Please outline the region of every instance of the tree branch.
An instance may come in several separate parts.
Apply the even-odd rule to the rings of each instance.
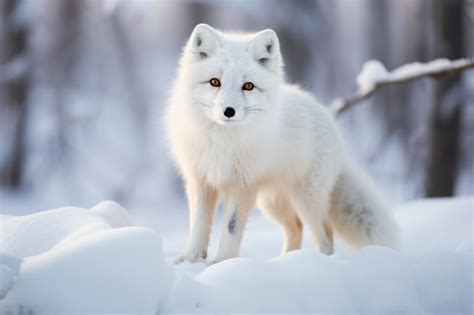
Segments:
[[[474,58],[468,58],[464,59],[460,59],[452,61],[450,67],[443,67],[440,69],[428,69],[416,72],[406,75],[398,75],[400,76],[393,75],[395,71],[391,73],[390,78],[378,80],[368,86],[360,88],[355,94],[345,99],[337,99],[332,103],[331,108],[332,112],[337,116],[346,111],[356,104],[365,100],[379,90],[390,85],[396,85],[428,77],[436,79],[449,75],[462,72],[468,69],[474,68]]]
[[[21,53],[16,57],[12,60],[5,64],[0,64],[0,85],[21,80],[27,75],[29,70],[31,66],[31,62],[25,53]]]

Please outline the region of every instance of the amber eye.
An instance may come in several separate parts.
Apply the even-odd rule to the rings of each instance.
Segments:
[[[213,78],[209,81],[211,86],[215,87],[219,87],[221,86],[221,82],[216,78]]]
[[[246,82],[242,87],[243,90],[249,91],[253,90],[254,86],[255,87],[253,83],[251,82]]]

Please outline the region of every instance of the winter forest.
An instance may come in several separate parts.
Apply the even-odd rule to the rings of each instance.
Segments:
[[[0,0],[0,314],[44,313],[242,313],[430,313],[445,314],[472,313],[474,177],[474,0],[195,0]],[[414,70],[422,64],[442,58],[438,63],[444,71],[406,82],[386,84],[336,116],[352,161],[368,174],[395,212],[402,233],[400,251],[375,246],[354,251],[336,238],[336,254],[328,257],[315,252],[309,232],[305,230],[303,250],[278,257],[282,239],[279,227],[253,210],[241,247],[242,258],[209,266],[202,263],[174,265],[172,260],[184,250],[188,233],[188,210],[183,184],[170,158],[166,144],[163,115],[184,45],[197,23],[206,23],[221,30],[256,31],[271,28],[278,34],[287,80],[313,93],[321,104],[333,108],[353,95],[378,75],[377,67],[389,72],[410,63]],[[447,60],[465,59],[470,65],[451,71]],[[216,251],[221,226],[212,229],[210,252]],[[137,292],[134,298],[124,293],[132,288]],[[112,278],[118,282],[112,289],[107,285]],[[217,221],[223,218],[219,207]]]

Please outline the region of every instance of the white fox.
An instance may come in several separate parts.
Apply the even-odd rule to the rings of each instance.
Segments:
[[[396,246],[397,227],[378,195],[363,176],[355,172],[349,163],[332,114],[314,100],[312,96],[295,86],[285,83],[278,37],[274,31],[269,29],[253,34],[224,33],[204,24],[199,24],[195,28],[183,52],[177,77],[165,117],[169,143],[175,161],[185,183],[190,213],[190,234],[186,252],[177,262],[205,260],[217,200],[222,197],[224,208],[222,234],[215,262],[238,256],[241,239],[249,213],[256,203],[263,212],[282,225],[285,237],[282,253],[301,248],[303,224],[309,226],[317,246],[322,253],[329,255],[333,253],[333,230],[349,243],[357,247],[372,244]]]

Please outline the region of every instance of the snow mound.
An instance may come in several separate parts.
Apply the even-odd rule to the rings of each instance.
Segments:
[[[132,220],[129,216],[125,209],[123,208],[117,203],[113,201],[108,201],[108,200],[100,203],[95,206],[91,209],[97,213],[105,220],[109,223],[111,227],[115,228],[129,226],[133,225]]]
[[[21,263],[21,259],[3,254],[0,253],[0,300],[4,299],[9,293],[14,286],[18,276],[20,263]]]
[[[361,252],[346,256],[336,256],[328,257],[313,251],[295,251],[266,262],[259,262],[244,258],[228,260],[208,268],[196,277],[195,281],[183,275],[178,281],[171,299],[164,309],[165,312],[199,313],[259,313],[320,313],[324,314],[345,313],[379,314],[448,313],[470,313],[472,309],[471,295],[472,291],[471,278],[465,276],[470,274],[473,262],[471,257],[461,254],[433,253],[417,256],[406,256],[387,248],[379,247],[366,247]]]
[[[330,314],[344,313],[377,314],[471,314],[473,310],[472,302],[474,261],[472,254],[472,242],[474,199],[470,198],[423,200],[412,202],[395,209],[395,217],[400,227],[402,236],[400,252],[382,247],[366,247],[357,252],[336,242],[336,254],[329,257],[316,253],[312,247],[311,238],[305,239],[304,250],[292,252],[266,261],[244,258],[231,259],[206,268],[205,264],[185,264],[176,266],[177,280],[169,299],[162,311],[166,313],[307,313]],[[243,251],[251,257],[260,257],[262,252],[268,252],[263,256],[272,256],[268,248],[273,247],[278,234],[273,234],[265,221],[252,220],[244,238],[253,240],[244,244]]]
[[[3,252],[18,257],[25,257],[35,255],[47,251],[62,241],[77,238],[92,232],[101,231],[113,228],[131,225],[131,220],[125,210],[116,203],[109,201],[104,201],[91,209],[87,209],[71,207],[60,208],[41,212],[26,216],[4,216],[0,215],[0,222],[1,232],[0,244]]]
[[[112,228],[129,221],[125,212],[118,205],[109,202],[100,204],[92,209],[66,208],[55,209],[27,216],[8,218],[2,224],[5,231],[2,235],[2,250],[9,255],[24,257],[20,272],[5,298],[0,303],[0,313],[30,311],[34,313],[55,314],[80,313],[154,313],[172,286],[174,275],[172,268],[165,261],[162,251],[161,240],[155,232],[150,229],[141,227],[130,227]],[[4,270],[11,269],[3,261],[0,269],[3,278]]]
[[[67,207],[19,217],[0,216],[1,227],[0,242],[0,314],[131,313],[136,314],[179,313],[273,313],[367,314],[471,314],[473,310],[472,298],[474,261],[472,248],[473,198],[416,201],[396,209],[396,217],[402,232],[401,250],[397,251],[384,247],[372,246],[356,251],[336,245],[336,255],[326,256],[318,253],[306,242],[303,250],[296,251],[268,260],[249,258],[236,258],[210,266],[203,263],[174,265],[168,263],[173,257],[164,255],[160,237],[150,228],[131,226],[131,220],[125,210],[116,203],[108,201],[89,209]],[[266,223],[255,219],[245,237],[252,239],[251,243],[244,243],[243,251],[253,257],[274,247],[275,235]]]

